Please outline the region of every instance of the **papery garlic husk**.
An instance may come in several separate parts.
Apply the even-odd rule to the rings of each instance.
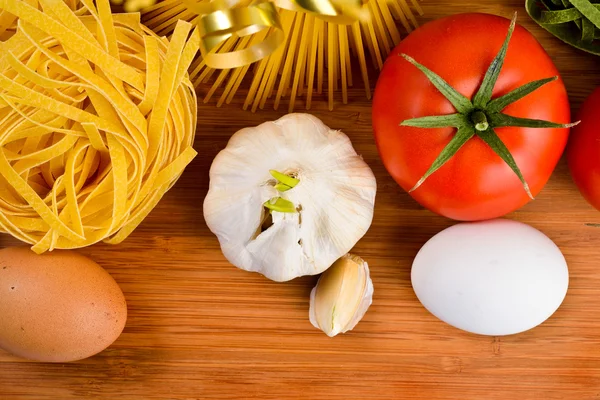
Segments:
[[[376,188],[376,180],[370,168],[354,150],[349,139],[344,133],[330,129],[313,115],[296,113],[287,115],[274,122],[267,122],[255,127],[242,129],[232,136],[226,148],[219,153],[211,165],[209,190],[204,202],[204,217],[209,228],[218,238],[223,254],[234,265],[244,270],[258,272],[275,281],[287,281],[300,276],[319,274],[328,268],[340,257],[348,252],[367,231],[372,222]],[[272,225],[261,233],[261,226],[268,215],[263,203],[278,197],[293,203],[297,211],[292,213],[271,211]],[[275,178],[270,174],[271,169],[299,179],[299,184],[282,193],[274,188]]]
[[[311,292],[309,316],[311,324],[321,330],[329,336],[333,337],[340,333],[344,333],[354,328],[363,317],[371,304],[374,290],[367,263],[359,257],[348,254],[337,261],[327,270],[323,274]]]

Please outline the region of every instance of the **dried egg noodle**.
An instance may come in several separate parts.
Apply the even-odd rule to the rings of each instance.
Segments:
[[[5,10],[0,10],[0,41],[4,41],[14,35],[16,31],[18,18],[14,15],[10,13]],[[85,13],[86,9],[82,7],[80,0],[63,0],[69,7],[71,9],[75,11],[77,15],[82,15]],[[30,5],[39,8],[39,0],[22,0]]]
[[[0,8],[18,18],[17,32],[0,46],[0,228],[28,244],[38,253],[50,250],[82,247],[101,241],[118,244],[129,235],[173,185],[196,154],[192,147],[196,128],[197,99],[186,71],[198,50],[199,36],[186,21],[178,23],[170,41],[154,34],[140,23],[138,14],[112,14],[107,0],[86,0],[80,0],[87,15],[78,15],[62,0],[39,0],[40,9],[23,0],[0,0]]]

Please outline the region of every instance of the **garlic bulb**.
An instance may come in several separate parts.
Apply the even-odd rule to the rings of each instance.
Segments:
[[[358,256],[346,255],[335,262],[333,266],[323,273],[315,287],[311,292],[309,317],[311,322],[316,328],[320,329],[330,337],[353,329],[362,318],[371,304],[374,290],[369,274],[368,264]]]
[[[275,281],[286,281],[301,276],[319,274],[332,265],[338,258],[347,253],[366,232],[372,221],[376,187],[376,180],[370,168],[354,150],[348,137],[340,131],[331,130],[315,117],[308,114],[289,114],[273,122],[267,122],[255,127],[242,129],[232,136],[226,148],[217,155],[210,169],[210,187],[204,202],[204,217],[209,228],[218,238],[223,254],[234,265],[244,270],[258,272]]]

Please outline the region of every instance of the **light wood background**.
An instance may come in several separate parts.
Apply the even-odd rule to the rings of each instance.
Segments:
[[[236,130],[280,117],[285,111],[262,110],[254,114],[241,110],[241,95],[235,103],[218,110],[213,104],[201,106],[196,146],[199,155],[174,188],[128,240],[119,246],[97,245],[80,251],[104,266],[122,287],[128,303],[129,317],[123,334],[109,349],[90,359],[68,364],[50,364],[25,361],[0,351],[0,400],[11,399],[324,399],[528,400],[585,400],[600,399],[600,229],[585,224],[600,222],[600,214],[581,200],[563,161],[538,199],[510,216],[542,230],[560,246],[568,261],[571,279],[569,292],[561,308],[544,324],[528,332],[503,338],[478,336],[459,331],[436,319],[420,305],[410,285],[410,265],[417,251],[431,236],[453,223],[422,209],[390,179],[378,158],[372,137],[370,104],[360,86],[350,92],[350,105],[336,104],[335,112],[327,112],[322,101],[311,111],[330,126],[344,130],[376,174],[379,186],[374,223],[355,251],[370,263],[375,290],[374,303],[354,332],[331,339],[312,327],[308,320],[309,293],[317,278],[308,277],[280,285],[230,266],[220,253],[217,240],[208,230],[202,217],[202,203],[208,187],[208,171],[211,161]],[[510,17],[515,9],[520,13],[518,21],[536,35],[553,58],[566,81],[574,111],[600,81],[600,59],[575,50],[547,34],[528,19],[521,0],[423,0],[425,15],[420,21],[465,11],[488,12]],[[14,244],[12,239],[2,235],[0,245]]]

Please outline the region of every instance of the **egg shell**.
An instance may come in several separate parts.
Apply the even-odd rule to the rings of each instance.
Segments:
[[[418,253],[413,263],[411,274],[412,285],[418,298],[427,310],[446,323],[469,332],[485,335],[511,335],[528,330],[542,323],[556,311],[566,295],[569,281],[567,263],[559,248],[543,233],[528,225],[511,220],[500,219],[488,221],[457,224],[442,231],[429,240]]]
[[[0,249],[0,348],[18,356],[33,360],[49,362],[68,362],[83,359],[99,353],[113,343],[122,332],[127,318],[127,308],[123,293],[113,278],[95,262],[84,256],[70,251],[59,251],[38,255],[23,247]]]

